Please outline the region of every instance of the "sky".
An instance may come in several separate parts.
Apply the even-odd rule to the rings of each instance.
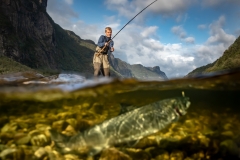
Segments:
[[[141,64],[147,67],[159,66],[161,70],[166,74],[168,78],[180,78],[186,75],[197,67],[203,66],[213,62],[222,56],[223,52],[240,36],[240,0],[158,0],[141,13],[130,23],[113,39],[115,51],[113,53],[114,57],[122,60],[130,64]],[[154,0],[48,0],[47,12],[51,16],[55,23],[59,24],[63,29],[70,30],[74,32],[83,39],[89,39],[97,43],[100,36],[105,34],[104,28],[108,26],[113,29],[112,37],[131,19],[139,12]]]

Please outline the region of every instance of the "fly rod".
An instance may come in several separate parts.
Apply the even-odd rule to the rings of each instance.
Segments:
[[[147,6],[138,13],[129,21],[113,36],[114,37],[110,39],[107,43],[108,45],[122,30],[134,19],[142,12],[151,5],[157,1],[158,0],[156,0],[154,1]],[[104,50],[107,45],[105,45],[101,50],[100,52],[102,52]]]

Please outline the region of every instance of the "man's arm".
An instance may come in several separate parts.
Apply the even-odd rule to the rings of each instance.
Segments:
[[[111,51],[112,53],[114,51],[114,47],[112,46],[114,46],[114,42],[112,40],[109,45],[110,45]]]
[[[112,40],[109,45],[111,48],[114,46],[114,42]]]
[[[105,45],[104,36],[102,34],[99,39],[97,44],[99,47],[103,47]]]

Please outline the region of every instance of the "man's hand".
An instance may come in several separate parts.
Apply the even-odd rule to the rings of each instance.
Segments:
[[[106,42],[105,45],[106,46],[110,45]]]
[[[113,46],[112,48],[111,46],[111,52],[115,51],[114,50]]]

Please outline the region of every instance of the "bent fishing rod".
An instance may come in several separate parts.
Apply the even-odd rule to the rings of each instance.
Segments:
[[[129,21],[113,36],[114,37],[110,39],[107,43],[107,45],[106,45],[102,48],[100,52],[102,52],[109,43],[123,30],[127,25],[141,13],[147,8],[157,1],[158,0],[156,0],[154,1],[148,5],[138,13]]]

